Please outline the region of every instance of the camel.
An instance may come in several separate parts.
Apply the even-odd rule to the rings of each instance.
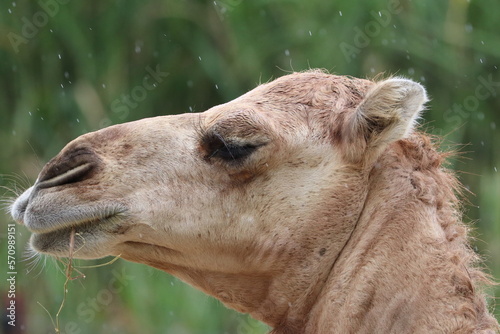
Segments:
[[[200,113],[156,117],[112,126],[80,136],[71,142],[43,168],[33,186],[20,195],[10,209],[14,219],[32,232],[30,245],[37,252],[59,257],[68,257],[72,230],[76,234],[74,241],[74,258],[91,259],[112,255],[158,268],[179,278],[223,302],[227,306],[270,325],[274,334],[297,333],[496,333],[500,326],[488,310],[484,289],[490,280],[478,266],[478,258],[468,245],[468,227],[461,221],[458,180],[442,164],[448,153],[440,153],[429,136],[416,129],[416,122],[427,101],[426,91],[420,84],[404,78],[393,77],[371,81],[311,70],[287,75],[261,85],[232,101]]]

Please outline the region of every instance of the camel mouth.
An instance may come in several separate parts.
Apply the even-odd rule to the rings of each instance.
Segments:
[[[109,210],[109,212],[104,212],[101,214],[92,212],[88,215],[82,214],[76,215],[73,217],[60,217],[60,219],[54,218],[49,223],[45,220],[31,220],[26,223],[25,224],[30,232],[34,234],[42,235],[60,231],[75,229],[75,230],[84,229],[96,225],[103,227],[110,222],[115,221],[124,215],[124,210]]]
[[[30,240],[30,244],[32,249],[39,253],[55,256],[67,257],[71,253],[77,258],[95,258],[103,256],[97,250],[99,241],[103,242],[111,237],[123,234],[130,228],[125,225],[121,214],[114,214],[100,218],[96,218],[65,225],[46,231],[38,231],[33,233]],[[73,230],[74,234],[73,242],[71,242]]]
[[[107,215],[102,217],[92,218],[79,220],[74,222],[68,222],[45,229],[41,229],[37,230],[29,229],[35,235],[48,235],[52,233],[58,233],[62,231],[66,231],[66,230],[70,231],[74,229],[75,231],[84,230],[91,228],[95,225],[101,226],[106,223],[110,221],[114,218],[118,216],[117,214]]]
[[[65,198],[57,193],[40,196],[37,186],[31,186],[10,206],[11,214],[15,221],[24,226],[32,233],[30,245],[32,249],[37,252],[55,256],[68,257],[70,244],[70,236],[73,230],[75,234],[74,249],[81,249],[82,258],[93,258],[106,256],[102,254],[108,248],[105,241],[125,233],[130,228],[127,222],[129,218],[128,205],[115,201],[99,201],[88,203],[77,203],[69,197]],[[83,168],[77,173],[88,167]]]

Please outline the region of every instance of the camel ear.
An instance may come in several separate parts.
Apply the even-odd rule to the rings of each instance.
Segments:
[[[345,149],[346,158],[352,162],[359,162],[369,160],[373,160],[391,143],[409,135],[413,129],[420,112],[423,108],[424,104],[428,101],[425,89],[419,83],[406,79],[392,78],[377,83],[368,91],[365,97],[352,114],[347,116],[343,123],[341,132],[345,144],[352,147]]]

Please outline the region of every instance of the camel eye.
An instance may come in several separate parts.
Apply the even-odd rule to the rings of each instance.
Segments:
[[[227,144],[217,149],[209,156],[212,157],[217,157],[222,159],[228,161],[240,160],[248,156],[255,151],[257,147],[252,145],[243,145],[243,146],[231,144]]]
[[[220,134],[214,133],[204,139],[207,155],[206,157],[209,159],[214,158],[218,158],[228,162],[241,161],[252,154],[254,151],[262,145],[246,144],[241,143],[237,143],[224,139]]]

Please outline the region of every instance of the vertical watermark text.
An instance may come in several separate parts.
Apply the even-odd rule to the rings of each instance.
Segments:
[[[14,327],[16,326],[16,279],[17,275],[16,260],[16,228],[15,224],[11,223],[8,225],[7,236],[8,234],[7,245],[7,284],[8,282],[7,301],[8,301],[6,310],[7,324]]]

